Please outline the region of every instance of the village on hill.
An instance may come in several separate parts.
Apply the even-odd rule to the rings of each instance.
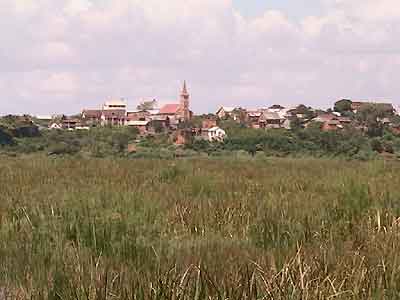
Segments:
[[[36,117],[37,120],[48,121],[48,129],[83,130],[88,130],[93,127],[106,126],[127,126],[137,128],[141,135],[148,135],[164,132],[170,133],[190,129],[193,135],[201,135],[209,141],[215,141],[222,140],[227,133],[217,126],[219,120],[232,120],[247,127],[257,129],[292,129],[294,124],[306,127],[318,124],[323,131],[341,130],[348,126],[355,126],[361,130],[367,130],[366,126],[357,121],[356,114],[376,109],[377,121],[389,127],[393,132],[400,133],[400,128],[396,118],[398,114],[393,104],[370,101],[355,101],[344,99],[338,101],[333,108],[326,111],[306,106],[302,104],[295,107],[285,107],[279,104],[274,104],[268,107],[250,109],[239,106],[221,106],[215,112],[200,116],[195,116],[190,109],[190,95],[185,81],[178,100],[174,103],[168,103],[159,107],[156,99],[141,102],[135,110],[129,110],[127,101],[123,99],[108,99],[99,109],[82,109],[81,113],[75,116],[57,115],[49,117]],[[199,127],[190,123],[195,117],[200,117],[202,121]],[[177,143],[183,143],[184,139],[178,139]]]
[[[128,102],[123,99],[109,99],[97,108],[83,108],[80,113],[72,116],[65,115],[43,116],[6,116],[0,119],[0,144],[11,144],[12,138],[36,136],[44,132],[80,132],[96,130],[120,129],[127,128],[134,134],[135,139],[127,137],[128,142],[121,142],[119,148],[124,149],[124,143],[128,143],[128,151],[136,152],[136,145],[141,141],[159,137],[168,144],[178,146],[186,146],[201,142],[214,143],[229,143],[229,149],[243,149],[253,153],[282,141],[268,141],[274,132],[286,138],[284,145],[302,144],[301,147],[309,149],[309,145],[304,144],[304,138],[298,133],[300,129],[309,132],[312,128],[315,136],[317,131],[324,133],[343,133],[338,137],[349,142],[352,138],[345,135],[349,132],[370,138],[383,137],[386,131],[395,136],[400,136],[400,117],[393,104],[388,102],[366,101],[355,101],[348,99],[343,99],[336,101],[331,109],[325,110],[318,109],[301,104],[294,107],[285,107],[279,104],[274,104],[264,107],[250,109],[239,106],[221,106],[212,113],[197,115],[190,108],[190,94],[186,82],[184,82],[176,102],[159,105],[157,99],[142,102],[133,110],[128,109]],[[317,151],[319,147],[330,149],[338,147],[338,143],[328,146],[324,146],[328,138],[323,137],[317,139],[309,137],[311,144],[318,143],[311,151]],[[392,142],[386,140],[372,147],[380,152],[394,152]],[[294,151],[292,146],[287,150],[280,150],[279,146],[273,146],[281,152]],[[57,135],[51,135],[51,139],[58,140]],[[353,152],[361,151],[363,147],[358,147]],[[205,150],[208,146],[203,145],[199,148]],[[261,137],[261,132],[265,132],[267,136]],[[240,130],[240,140],[236,137]],[[294,137],[290,135],[296,133]]]

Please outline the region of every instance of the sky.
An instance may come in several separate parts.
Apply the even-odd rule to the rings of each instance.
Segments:
[[[61,113],[74,114],[85,108],[98,108],[109,98],[125,98],[132,110],[143,99],[158,99],[160,103],[176,102],[183,82],[186,79],[191,97],[191,108],[195,113],[212,112],[221,106],[263,107],[278,103],[289,107],[301,103],[322,108],[331,107],[336,100],[343,98],[362,100],[389,101],[399,106],[400,86],[397,81],[400,75],[400,1],[394,0],[147,0],[1,0],[0,6],[0,114],[16,113],[45,114]]]

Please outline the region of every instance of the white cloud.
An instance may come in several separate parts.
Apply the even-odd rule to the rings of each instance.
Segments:
[[[161,100],[176,98],[182,79],[188,79],[195,111],[212,110],[220,104],[242,103],[251,107],[280,102],[284,104],[305,102],[312,105],[327,106],[340,97],[396,99],[399,89],[393,79],[400,75],[399,67],[400,61],[398,34],[400,30],[400,3],[396,0],[326,0],[326,15],[305,17],[301,22],[292,21],[281,11],[267,11],[258,18],[244,18],[234,9],[230,0],[103,0],[5,0],[0,3],[0,60],[2,67],[0,82],[7,83],[6,99],[14,98],[14,102],[1,103],[0,113],[23,108],[28,110],[40,108],[76,112],[82,107],[97,106],[108,96],[127,97],[132,104],[144,97],[157,97]]]

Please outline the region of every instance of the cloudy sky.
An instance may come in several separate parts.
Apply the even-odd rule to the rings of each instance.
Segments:
[[[219,105],[241,105],[249,108],[277,103],[291,105],[302,103],[320,107],[329,107],[338,98],[389,100],[399,105],[400,85],[397,80],[400,76],[400,0],[394,0],[56,0],[0,0],[0,114],[25,112],[34,114],[65,113],[79,112],[83,108],[96,108],[109,97],[125,97],[132,109],[141,98],[156,98],[163,102],[173,101],[177,98],[183,79],[187,79],[193,107],[194,112],[214,111]]]

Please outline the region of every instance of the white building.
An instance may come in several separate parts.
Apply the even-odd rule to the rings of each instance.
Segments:
[[[103,108],[103,110],[122,110],[126,111],[127,109],[127,103],[122,99],[113,99],[104,103]]]
[[[202,129],[202,137],[206,140],[211,142],[215,141],[219,141],[219,142],[223,141],[226,137],[226,132],[222,129],[221,128],[216,126],[208,129]]]

